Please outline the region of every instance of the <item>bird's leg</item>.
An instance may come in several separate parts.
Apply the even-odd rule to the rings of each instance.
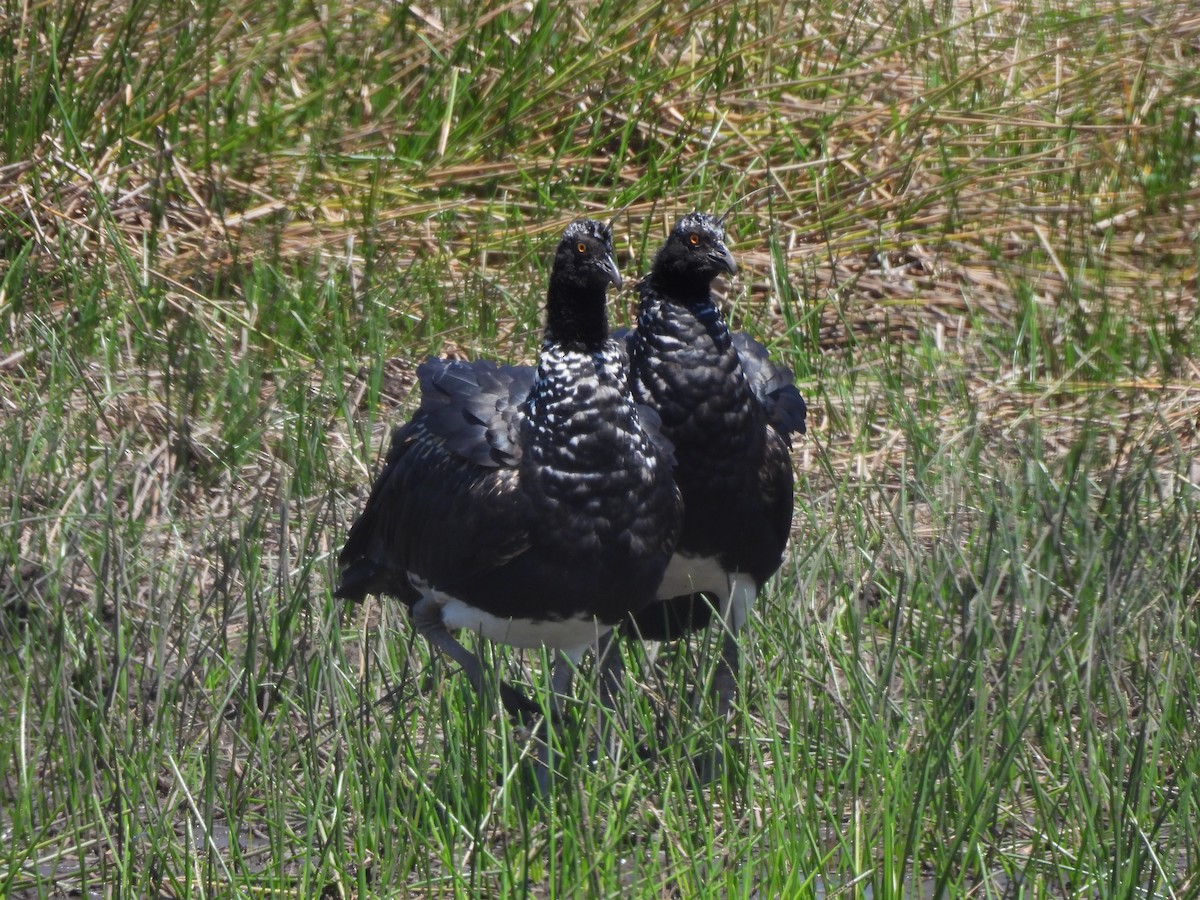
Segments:
[[[732,709],[733,702],[736,695],[740,656],[738,637],[744,626],[757,592],[757,587],[753,579],[744,574],[735,574],[730,577],[728,594],[722,599],[720,613],[724,631],[721,657],[714,679],[714,688],[717,698],[718,714],[720,718],[727,719]]]
[[[568,656],[560,651],[556,651],[551,670],[552,709],[555,716],[560,718],[562,711],[561,699],[569,694],[573,680],[575,668],[574,664]]]
[[[617,630],[613,629],[599,639],[596,653],[599,676],[600,702],[605,709],[614,712],[625,680],[625,671],[622,657],[617,641]]]
[[[413,605],[411,613],[414,627],[433,647],[459,664],[471,684],[480,698],[485,695],[483,671],[478,658],[470,652],[446,629],[441,616],[441,608],[432,598],[424,597]],[[522,724],[529,724],[541,711],[536,704],[501,679],[498,686],[504,709]]]
[[[749,610],[757,592],[754,580],[740,573],[730,577],[728,594],[722,598],[719,611],[723,630],[721,655],[714,676],[713,688],[716,696],[719,727],[725,732],[732,717],[733,704],[737,693],[740,662],[739,635],[745,624]],[[719,738],[710,753],[701,755],[693,760],[700,783],[705,784],[715,779],[725,766],[721,742]]]
[[[563,721],[563,699],[569,694],[573,680],[575,668],[574,662],[564,653],[556,650],[551,668],[550,682],[551,698],[551,715],[542,722],[540,729],[542,733],[537,755],[536,779],[540,793],[544,797],[548,795],[551,776],[556,764],[556,755],[552,747],[551,724]]]
[[[617,704],[625,679],[625,671],[623,661],[617,639],[617,629],[614,628],[599,638],[596,651],[596,661],[599,684],[599,696],[601,707],[601,718],[598,743],[608,754],[610,758],[615,758],[616,752],[617,718]]]
[[[737,682],[740,659],[738,637],[732,629],[723,635],[721,656],[714,678],[714,689],[717,699],[717,711],[719,719],[725,720],[729,717],[737,690]]]

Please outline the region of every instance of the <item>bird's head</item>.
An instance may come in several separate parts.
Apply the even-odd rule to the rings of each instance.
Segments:
[[[661,290],[675,287],[683,291],[702,291],[706,297],[713,279],[722,274],[735,275],[738,267],[725,243],[725,234],[721,220],[707,213],[694,212],[682,217],[676,224],[655,258],[650,277]]]
[[[610,282],[619,289],[623,283],[615,262],[611,229],[597,220],[581,219],[573,222],[566,228],[557,249],[554,264],[554,275],[567,277],[579,286],[603,291]]]
[[[606,290],[609,283],[621,288],[622,280],[615,262],[611,231],[609,227],[595,220],[582,219],[571,223],[566,229],[556,251],[551,276],[547,304],[547,338],[562,343],[594,346],[607,339]]]

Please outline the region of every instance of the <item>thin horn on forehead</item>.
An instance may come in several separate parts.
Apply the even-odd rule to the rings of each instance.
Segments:
[[[764,192],[772,192],[773,186],[769,184],[749,192],[741,197],[735,200],[723,214],[716,220],[723,226],[726,218],[737,208],[752,198]]]

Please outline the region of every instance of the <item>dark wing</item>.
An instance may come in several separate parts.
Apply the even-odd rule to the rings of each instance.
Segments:
[[[772,362],[766,348],[743,332],[732,332],[731,339],[753,392],[766,411],[771,425],[787,440],[792,433],[806,433],[806,405],[794,383],[794,375],[790,370]]]
[[[413,602],[417,596],[407,577],[412,571],[442,587],[466,582],[520,555],[530,546],[515,467],[521,455],[518,433],[521,403],[532,387],[537,372],[530,367],[500,366],[490,362],[461,362],[432,358],[417,368],[422,403],[409,422],[395,430],[384,467],[374,483],[364,511],[352,528],[339,558],[341,577],[335,596],[359,600],[368,593],[383,593]]]
[[[367,593],[386,594],[413,603],[418,597],[409,580],[410,571],[454,595],[456,587],[473,581],[524,553],[531,545],[527,512],[515,468],[475,464],[458,452],[449,451],[446,441],[429,430],[421,415],[395,432],[387,463],[374,484],[363,513],[352,527],[338,561],[342,576],[334,596],[361,600]]]
[[[759,470],[759,488],[765,525],[773,539],[763,543],[776,548],[781,557],[790,534],[794,508],[794,477],[787,435],[768,429],[764,458]],[[772,571],[782,562],[780,558],[774,564]]]
[[[428,432],[444,441],[447,450],[476,465],[488,467],[516,466],[522,452],[517,437],[522,402],[533,388],[537,370],[528,366],[502,366],[489,361],[465,362],[431,358],[418,367],[417,374],[421,390],[421,404],[412,421],[421,421]]]

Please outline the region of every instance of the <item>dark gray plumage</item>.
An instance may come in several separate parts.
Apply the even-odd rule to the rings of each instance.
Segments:
[[[609,336],[604,296],[608,283],[620,284],[607,227],[587,219],[568,226],[557,248],[547,298],[547,324],[538,369],[431,359],[418,368],[422,404],[409,422],[395,431],[386,462],[340,556],[341,578],[335,596],[358,600],[370,592],[397,597],[410,606],[415,627],[439,649],[460,663],[478,691],[483,681],[478,661],[449,632],[462,627],[519,647],[550,646],[574,661],[601,635],[651,601],[679,534],[681,506],[664,441],[649,432],[629,391],[624,348]],[[503,701],[511,713],[532,712],[532,704],[509,686],[501,686]]]
[[[805,432],[806,408],[789,370],[772,364],[765,348],[745,335],[731,333],[711,294],[711,283],[720,274],[734,274],[738,268],[724,242],[723,226],[715,217],[697,212],[681,218],[656,256],[650,274],[642,281],[637,327],[625,336],[630,359],[631,385],[636,398],[660,413],[662,431],[675,447],[675,477],[685,502],[683,531],[655,602],[634,615],[629,628],[646,639],[673,639],[709,624],[713,600],[728,626],[716,689],[722,713],[728,710],[735,692],[738,660],[737,635],[759,590],[781,564],[791,525],[794,483],[789,453],[791,433]]]

